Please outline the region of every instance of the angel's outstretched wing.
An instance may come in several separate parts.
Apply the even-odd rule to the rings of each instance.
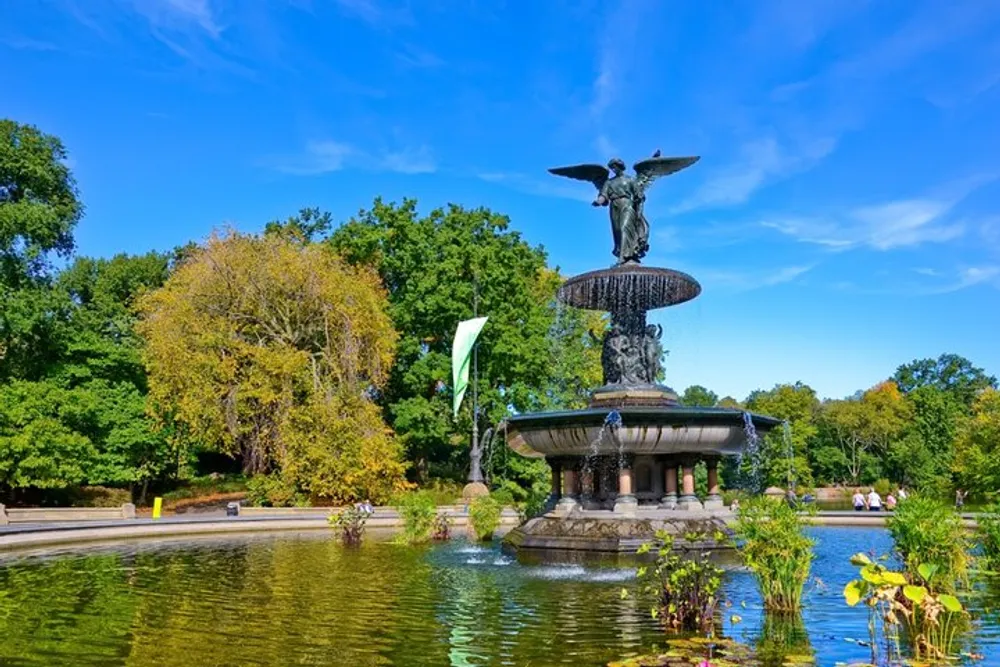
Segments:
[[[638,186],[643,190],[647,189],[650,184],[659,177],[669,175],[690,166],[699,160],[698,156],[691,157],[655,157],[639,161],[633,165]]]
[[[584,164],[572,166],[555,168],[547,170],[552,174],[593,183],[599,193],[609,176],[609,172],[607,168],[598,164]]]

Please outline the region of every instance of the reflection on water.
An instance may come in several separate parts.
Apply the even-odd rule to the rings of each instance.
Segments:
[[[460,542],[415,548],[370,541],[358,549],[345,549],[327,536],[274,535],[153,544],[143,543],[41,557],[6,559],[0,568],[0,663],[7,665],[595,665],[660,646],[664,639],[643,602],[634,596],[622,599],[619,591],[635,577],[634,569],[566,564],[520,564],[497,549]],[[825,585],[812,587],[802,619],[764,620],[751,576],[744,572],[729,573],[726,586],[734,607],[723,614],[726,634],[768,650],[815,650],[819,664],[865,659],[867,650],[843,639],[867,637],[865,611],[844,607],[840,592],[853,573],[846,556],[860,550],[886,551],[890,542],[883,530],[817,527],[818,553],[814,569]],[[979,653],[999,650],[995,624],[984,624],[975,631]],[[730,617],[736,612],[743,620],[736,625]]]

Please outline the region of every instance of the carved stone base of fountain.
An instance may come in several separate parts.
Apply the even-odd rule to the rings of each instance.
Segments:
[[[676,536],[694,533],[704,534],[704,539],[694,544],[694,548],[712,549],[731,548],[726,544],[721,544],[714,539],[714,534],[720,531],[730,536],[728,524],[735,516],[728,510],[665,510],[640,506],[632,512],[622,513],[607,511],[586,511],[577,509],[569,512],[551,512],[532,519],[509,532],[504,539],[504,548],[519,554],[554,552],[573,552],[593,554],[634,554],[642,544],[654,540],[657,531],[664,530]]]
[[[607,385],[593,391],[590,403],[591,408],[617,409],[625,407],[665,407],[678,405],[678,396],[671,388],[659,385],[633,386]]]

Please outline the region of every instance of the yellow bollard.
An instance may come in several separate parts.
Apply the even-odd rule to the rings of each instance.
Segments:
[[[162,497],[155,497],[153,506],[152,515],[152,519],[159,519],[161,515],[162,505]]]

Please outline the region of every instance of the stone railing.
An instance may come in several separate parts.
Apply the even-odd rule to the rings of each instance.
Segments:
[[[7,508],[0,503],[0,525],[5,525],[19,523],[37,523],[116,520],[135,519],[136,515],[135,507],[131,502],[117,507],[80,507],[58,508]]]

